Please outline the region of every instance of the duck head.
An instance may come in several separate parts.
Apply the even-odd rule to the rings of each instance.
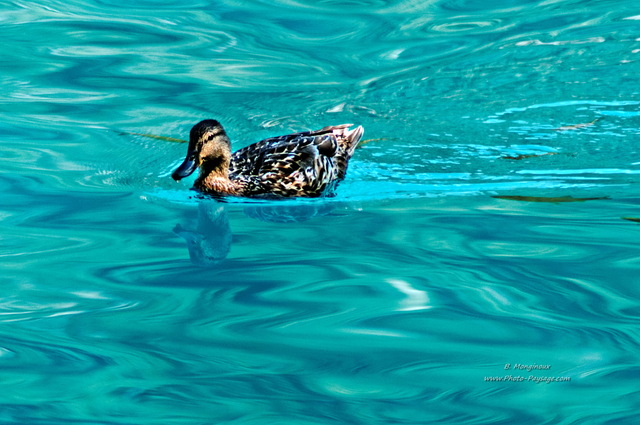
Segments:
[[[228,172],[231,156],[231,150],[230,141],[225,131],[219,122],[215,120],[203,120],[191,128],[187,154],[185,159],[181,165],[173,172],[172,178],[177,181],[190,175],[199,167],[201,168],[201,175],[217,171],[222,172]]]

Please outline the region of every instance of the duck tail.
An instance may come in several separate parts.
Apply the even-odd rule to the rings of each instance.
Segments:
[[[335,162],[338,172],[338,179],[340,180],[345,177],[349,160],[353,154],[364,133],[364,130],[362,126],[358,126],[352,129],[351,130],[352,124],[346,124],[348,125],[335,126],[332,130],[338,142],[339,147],[336,153]]]
[[[331,131],[338,141],[339,147],[339,151],[342,151],[344,156],[348,158],[352,156],[365,131],[362,126],[357,126],[356,128],[350,129],[354,124],[343,124],[334,126],[326,127],[320,131]]]
[[[346,142],[346,150],[349,156],[353,155],[355,150],[362,138],[364,133],[364,129],[362,126],[358,126],[351,130],[345,130],[344,135]]]

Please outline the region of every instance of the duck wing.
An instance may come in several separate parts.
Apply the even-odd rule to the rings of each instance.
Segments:
[[[250,195],[268,193],[283,196],[320,196],[325,189],[344,177],[348,161],[363,133],[362,126],[349,131],[350,123],[336,126],[330,126],[319,130],[303,132],[269,138],[243,148],[232,154],[229,178],[243,182]]]

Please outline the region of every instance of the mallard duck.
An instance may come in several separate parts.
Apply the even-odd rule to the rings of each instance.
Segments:
[[[351,124],[329,126],[316,131],[309,131],[269,138],[243,148],[232,154],[230,140],[220,123],[212,119],[199,122],[191,130],[187,154],[185,160],[171,175],[177,181],[190,175],[199,167],[200,171],[193,188],[206,193],[246,197],[308,197],[331,196],[338,182],[344,179],[349,161],[364,132],[361,126],[351,129]]]

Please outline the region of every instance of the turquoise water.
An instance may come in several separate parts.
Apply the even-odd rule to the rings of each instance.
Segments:
[[[0,424],[573,424],[638,424],[640,358],[640,224],[622,218],[640,218],[640,88],[640,10],[634,0],[382,0],[188,1],[175,2],[110,0],[79,2],[9,1],[0,5],[0,103],[0,245],[2,294],[0,312]],[[284,202],[216,201],[198,198],[189,188],[194,179],[175,184],[169,176],[186,151],[185,145],[126,133],[186,138],[191,125],[204,118],[220,119],[238,148],[266,137],[347,122],[363,125],[368,143],[358,150],[335,198]]]

